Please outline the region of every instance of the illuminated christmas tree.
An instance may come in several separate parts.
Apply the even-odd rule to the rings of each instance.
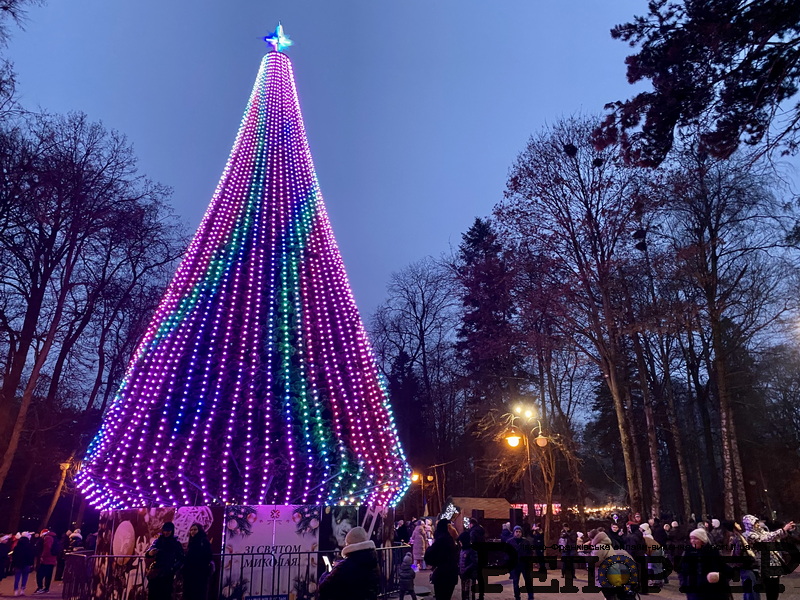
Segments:
[[[397,436],[388,398],[352,294],[322,199],[304,129],[290,59],[281,51],[291,44],[280,26],[265,40],[273,47],[263,60],[228,162],[197,232],[131,362],[114,401],[88,451],[78,483],[91,503],[104,509],[152,505],[357,503],[392,506],[407,489],[410,474]]]

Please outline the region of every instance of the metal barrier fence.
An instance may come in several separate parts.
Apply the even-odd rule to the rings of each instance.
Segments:
[[[271,553],[249,554],[223,554],[213,556],[218,569],[210,579],[208,600],[246,600],[249,596],[265,600],[288,600],[291,596],[297,600],[316,600],[318,576],[333,566],[339,551],[321,551],[317,552],[290,552],[277,555]],[[62,600],[141,600],[146,598],[147,581],[144,557],[128,555],[90,555],[74,553],[66,556]],[[398,590],[397,567],[410,546],[395,546],[377,549],[381,582],[380,597],[385,598]],[[180,600],[182,596],[182,576],[179,572],[175,579],[173,599]]]
[[[66,600],[89,600],[95,598],[107,600],[132,600],[146,597],[146,583],[144,557],[135,555],[90,555],[79,553],[66,554],[63,579],[62,598]]]

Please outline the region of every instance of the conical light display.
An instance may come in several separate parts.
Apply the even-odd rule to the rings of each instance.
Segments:
[[[353,297],[324,206],[305,133],[290,60],[281,50],[290,43],[280,28],[266,39],[275,49],[264,57],[229,160],[202,222],[126,372],[122,384],[88,452],[77,481],[90,502],[99,508],[125,508],[151,505],[357,503],[391,507],[408,488],[410,472],[398,440],[385,385],[381,379]]]

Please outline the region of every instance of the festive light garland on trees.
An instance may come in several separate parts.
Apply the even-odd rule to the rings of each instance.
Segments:
[[[378,371],[325,210],[304,128],[290,60],[280,51],[292,44],[280,26],[265,40],[274,48],[262,61],[232,152],[206,213],[131,362],[116,397],[88,451],[78,482],[90,503],[101,508],[123,508],[152,505],[304,503],[394,505],[410,486],[410,472],[398,439],[385,384]]]

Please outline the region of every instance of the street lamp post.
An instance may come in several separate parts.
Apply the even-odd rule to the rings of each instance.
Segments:
[[[533,519],[534,480],[532,467],[531,442],[541,449],[548,445],[549,439],[543,434],[541,422],[536,416],[535,408],[519,404],[514,407],[513,412],[508,413],[507,418],[510,426],[504,437],[510,447],[515,448],[523,441],[526,451],[527,467],[530,491],[529,499],[529,516]],[[531,436],[534,431],[538,433],[531,441]],[[522,422],[519,428],[514,424],[518,421]],[[530,428],[535,420],[535,429]]]

